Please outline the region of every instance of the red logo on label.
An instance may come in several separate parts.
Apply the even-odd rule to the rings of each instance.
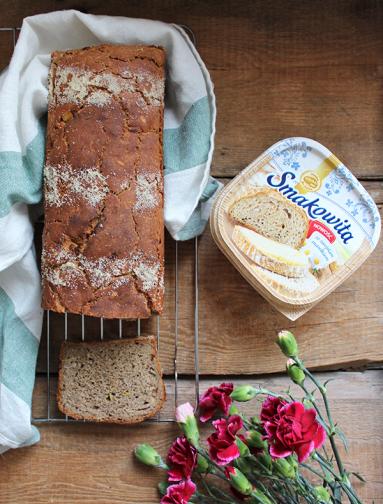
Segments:
[[[333,232],[325,225],[321,222],[317,220],[310,220],[309,225],[308,233],[307,234],[307,238],[311,238],[310,237],[315,231],[320,233],[321,234],[332,244],[335,240],[336,238]]]

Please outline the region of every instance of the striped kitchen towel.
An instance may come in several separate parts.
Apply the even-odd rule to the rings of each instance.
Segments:
[[[47,79],[51,52],[105,43],[134,44],[151,44],[163,46],[167,54],[167,72],[164,140],[165,190],[165,222],[170,233],[176,240],[185,240],[200,234],[206,225],[212,201],[219,184],[209,176],[214,143],[216,109],[213,88],[208,72],[198,53],[183,29],[178,26],[148,20],[89,15],[71,10],[34,16],[25,19],[10,65],[0,76],[0,234],[0,378],[0,451],[34,443],[38,440],[38,431],[30,424],[31,400],[34,381],[35,367],[42,322],[42,312],[40,308],[40,281],[33,250],[33,228],[30,219],[28,205],[40,203],[42,196],[42,172],[44,157],[44,119],[47,109]]]

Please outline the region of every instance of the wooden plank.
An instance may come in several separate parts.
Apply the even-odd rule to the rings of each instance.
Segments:
[[[13,31],[0,31],[0,73],[8,64],[13,51]]]
[[[382,335],[383,313],[383,242],[379,242],[376,249],[359,270],[320,303],[295,322],[290,322],[267,303],[240,275],[215,246],[208,230],[199,240],[199,285],[200,299],[199,322],[200,373],[219,374],[271,373],[281,371],[284,365],[274,341],[277,331],[290,328],[296,333],[306,364],[313,368],[342,368],[356,366],[372,365],[383,362]],[[178,354],[179,368],[183,373],[192,373],[194,363],[190,356],[190,344],[194,328],[190,322],[182,327]],[[371,192],[379,204],[383,201],[382,184],[364,184],[368,190],[374,187]]]
[[[224,2],[214,1],[184,5],[182,1],[166,0],[155,4],[149,0],[138,2],[122,2],[111,0],[106,4],[90,3],[80,0],[75,7],[90,13],[156,18],[165,21],[188,25],[196,35],[198,48],[210,71],[215,85],[218,107],[217,135],[213,171],[216,176],[232,176],[273,143],[284,137],[300,135],[314,138],[328,147],[360,177],[382,176],[381,159],[383,140],[381,105],[383,98],[381,63],[383,56],[383,43],[381,35],[383,27],[382,3],[373,1],[351,2],[344,0],[325,0],[321,2],[277,0],[273,2],[262,0],[237,3],[233,0]],[[3,14],[2,22],[12,26],[20,25],[23,17],[56,8],[73,8],[69,0],[57,4],[42,0],[30,2],[0,0]]]
[[[374,366],[383,362],[383,350],[381,344],[381,331],[383,320],[383,242],[379,242],[377,248],[360,269],[323,301],[294,323],[289,321],[268,304],[240,275],[217,248],[207,228],[199,241],[199,353],[200,357],[199,370],[201,374],[260,374],[282,371],[283,362],[273,341],[278,330],[289,327],[296,332],[303,355],[310,367],[317,369],[343,369],[349,367]],[[194,316],[194,240],[178,244],[179,310],[178,323],[177,372],[184,374],[194,374]],[[160,356],[165,375],[170,375],[174,373],[175,340],[175,244],[168,235],[166,241],[166,288],[165,311],[160,324]],[[59,345],[64,338],[64,319],[62,315],[51,314],[51,371],[57,371]],[[363,183],[380,207],[383,203],[383,182],[372,181]],[[69,339],[81,340],[81,321],[79,316],[70,316],[68,326]],[[99,320],[86,317],[86,339],[99,339]],[[118,336],[118,323],[114,321],[104,321],[105,338]],[[46,372],[45,328],[38,363],[38,372]],[[156,334],[156,319],[141,322],[141,334]],[[124,322],[124,336],[136,336],[137,326],[132,322]]]
[[[164,455],[178,430],[174,424],[144,424],[136,427],[108,426],[81,423],[68,425],[40,425],[41,441],[37,446],[7,452],[0,460],[0,501],[9,504],[18,504],[22,502],[66,504],[77,504],[135,503],[152,504],[158,501],[154,487],[161,477],[160,471],[145,469],[133,460],[132,451],[136,444],[142,442],[152,443]],[[357,484],[363,503],[383,503],[383,460],[381,456],[383,449],[383,433],[381,419],[383,412],[383,371],[362,372],[319,374],[320,379],[335,378],[336,382],[329,385],[329,393],[334,417],[350,441],[349,468],[361,472],[369,482],[365,485]],[[284,377],[262,378],[256,379],[252,378],[250,382],[268,387],[276,391],[286,388],[287,382]],[[181,380],[178,392],[180,402],[194,398],[194,383]],[[220,381],[201,381],[201,391]],[[249,403],[243,408],[248,412],[253,411],[253,404]],[[174,397],[170,397],[169,404],[173,404]],[[359,414],[363,410],[363,421]],[[243,378],[235,383],[243,383]]]

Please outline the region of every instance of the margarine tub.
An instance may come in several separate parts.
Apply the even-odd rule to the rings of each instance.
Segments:
[[[336,156],[321,144],[311,139],[294,137],[279,141],[267,150],[236,177],[220,192],[215,202],[210,222],[212,234],[218,246],[250,284],[291,320],[295,320],[332,291],[361,265],[376,246],[380,232],[380,217],[377,207],[370,196],[358,181]]]

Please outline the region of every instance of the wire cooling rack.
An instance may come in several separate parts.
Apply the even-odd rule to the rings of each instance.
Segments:
[[[52,326],[51,319],[53,314],[49,310],[44,313],[45,330],[41,341],[45,338],[46,346],[44,357],[46,368],[45,376],[46,388],[44,415],[33,417],[32,421],[36,424],[61,422],[68,423],[82,423],[81,421],[72,419],[60,413],[51,405],[55,404],[56,391],[52,380],[57,376],[52,365],[52,342],[71,340],[71,336],[68,328],[75,316],[68,313],[59,316],[63,318],[63,330],[61,336]],[[178,243],[174,242],[175,260],[174,319],[174,341],[173,360],[174,374],[166,377],[166,383],[171,386],[174,394],[174,409],[178,403],[178,375],[177,364],[179,324],[179,248]],[[199,304],[198,281],[198,238],[194,238],[194,376],[195,400],[198,404],[199,392],[199,353],[198,349],[199,339]],[[104,330],[104,318],[99,318],[99,330],[98,339],[102,341],[105,336],[121,339],[125,337],[124,330],[125,320],[118,319],[118,329],[117,334],[107,334]],[[95,340],[97,337],[93,330],[91,338],[87,332],[87,321],[91,318],[81,315],[81,341]],[[20,28],[13,27],[0,27],[0,33],[8,32],[14,48],[15,47]],[[160,337],[161,319],[160,315],[155,315],[155,321],[157,344],[157,350],[160,350]],[[163,418],[160,412],[154,419],[146,420],[145,423],[158,422],[173,422],[174,418]],[[196,40],[194,33],[188,26],[180,25],[188,35],[195,46]],[[135,323],[137,336],[141,336],[141,320],[137,319]]]
[[[46,365],[46,415],[32,418],[34,423],[71,422],[80,422],[63,416],[56,410],[52,408],[56,392],[55,388],[52,385],[52,376],[56,376],[52,371],[52,358],[51,345],[53,337],[51,319],[52,313],[49,310],[44,313],[45,319],[45,327],[46,349],[45,353]],[[175,247],[175,264],[174,269],[175,273],[174,306],[174,343],[173,360],[174,372],[172,376],[166,378],[167,385],[171,385],[174,395],[174,409],[178,403],[178,378],[177,361],[179,326],[179,246],[177,242],[174,242]],[[198,349],[199,339],[199,303],[198,280],[198,238],[194,238],[194,280],[194,374],[195,400],[198,404],[199,392],[199,353]],[[59,340],[66,341],[70,339],[70,335],[68,329],[71,320],[74,316],[67,312],[59,317],[63,317],[63,330],[61,336],[55,332],[54,337],[55,341]],[[87,334],[86,329],[87,321],[91,318],[81,315],[81,341],[94,340],[98,337],[92,332],[91,339]],[[158,315],[154,315],[155,321],[157,344],[158,352],[160,348],[160,339],[161,317]],[[108,339],[111,337],[120,339],[124,337],[124,320],[119,319],[117,334],[108,335]],[[98,339],[102,341],[106,335],[104,331],[104,319],[99,317],[99,330]],[[160,413],[154,418],[145,422],[172,422],[174,418],[163,418]],[[137,336],[141,336],[141,320],[133,321],[136,325],[136,332]]]

